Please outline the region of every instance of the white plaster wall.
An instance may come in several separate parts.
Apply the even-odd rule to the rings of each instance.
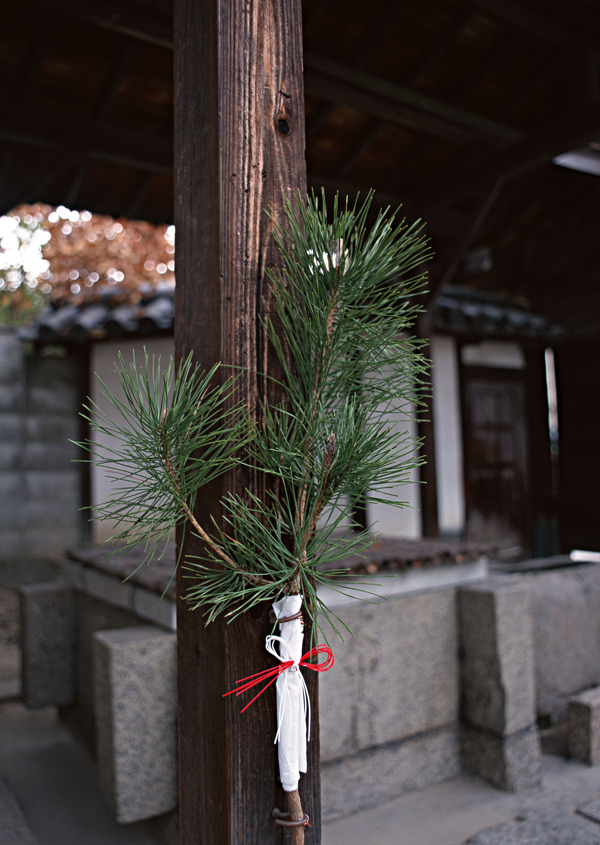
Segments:
[[[174,352],[174,342],[172,338],[149,339],[133,344],[120,341],[110,341],[92,346],[91,367],[92,374],[90,387],[91,398],[101,409],[106,410],[106,403],[102,400],[101,387],[96,374],[100,377],[110,390],[118,394],[119,386],[115,371],[115,366],[120,351],[126,364],[130,364],[134,350],[138,366],[144,362],[144,348],[152,356],[161,357],[162,366],[166,367],[169,359]],[[105,501],[109,497],[111,484],[102,468],[92,464],[91,479],[91,491],[92,505]],[[106,541],[114,532],[114,526],[107,521],[92,523],[92,541],[97,544]],[[108,445],[108,438],[103,434],[95,432],[93,436],[94,441],[103,446]]]
[[[469,344],[462,347],[461,359],[463,364],[467,365],[505,368],[514,369],[523,369],[525,365],[525,358],[521,347],[517,343],[500,341],[483,341],[476,344]]]
[[[398,537],[417,539],[421,536],[421,517],[419,512],[421,504],[421,493],[419,481],[419,469],[415,468],[406,473],[406,482],[386,489],[385,496],[394,498],[398,503],[403,503],[403,507],[373,503],[367,505],[367,522],[378,533],[387,537]],[[407,432],[414,443],[418,436],[418,427],[414,418],[414,408],[410,406],[403,409],[399,401],[391,405],[390,420],[394,431]],[[403,458],[390,453],[390,463]]]
[[[436,457],[438,520],[441,533],[456,535],[463,530],[465,518],[462,435],[458,357],[457,347],[454,338],[447,336],[434,336],[431,340],[433,407],[434,434]]]

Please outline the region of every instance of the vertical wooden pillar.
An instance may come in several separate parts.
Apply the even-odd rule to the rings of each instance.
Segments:
[[[204,368],[216,361],[248,369],[241,388],[248,404],[254,408],[266,391],[264,380],[255,374],[272,368],[259,319],[270,307],[264,270],[277,262],[266,207],[280,215],[284,198],[306,189],[301,20],[301,0],[175,0],[175,145],[177,254],[176,355],[179,359],[191,350]],[[281,833],[270,816],[274,806],[283,806],[277,774],[274,699],[270,689],[241,716],[239,699],[220,697],[241,678],[269,666],[263,639],[270,630],[266,606],[229,625],[220,620],[205,628],[200,612],[190,612],[181,604],[178,611],[181,845],[225,845],[281,842]],[[306,842],[319,842],[318,718],[316,741],[310,742],[309,774],[300,782],[303,805],[315,823]],[[219,518],[217,503],[226,485],[216,483],[197,504],[198,515],[205,524],[211,514]],[[241,470],[225,481],[228,489],[239,493],[246,487],[258,492],[258,479]],[[185,592],[184,572],[178,572],[178,596]],[[186,550],[195,551],[195,539],[186,536]]]

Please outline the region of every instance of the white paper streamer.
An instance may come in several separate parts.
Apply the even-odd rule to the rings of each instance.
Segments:
[[[305,682],[298,664],[303,654],[303,644],[304,628],[302,620],[298,618],[289,622],[280,623],[280,636],[267,636],[266,646],[268,651],[281,661],[292,659],[295,664],[279,676],[276,682],[278,728],[275,740],[278,744],[280,780],[285,791],[292,792],[298,788],[300,773],[305,773],[307,769],[307,737],[309,728],[310,706],[308,693]],[[290,595],[273,603],[272,607],[277,618],[293,616],[301,610],[303,597],[299,595]]]

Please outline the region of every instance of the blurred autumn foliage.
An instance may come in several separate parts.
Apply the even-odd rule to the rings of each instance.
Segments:
[[[93,214],[87,211],[73,211],[61,206],[54,208],[40,204],[19,206],[10,213],[11,245],[15,245],[16,234],[31,239],[27,232],[38,232],[42,260],[38,274],[32,277],[31,271],[19,265],[20,258],[5,260],[6,272],[0,276],[0,315],[5,323],[19,324],[32,319],[41,306],[50,298],[57,307],[68,301],[74,304],[103,301],[110,297],[112,302],[134,304],[154,289],[174,285],[174,227]],[[5,319],[8,313],[13,319]]]

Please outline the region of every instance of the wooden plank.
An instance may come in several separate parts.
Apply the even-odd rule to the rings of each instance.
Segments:
[[[248,370],[242,381],[243,396],[251,408],[266,395],[265,380],[255,373],[273,367],[258,318],[270,307],[264,269],[277,263],[266,207],[280,213],[283,199],[306,187],[300,0],[248,0],[242,4],[221,0],[177,0],[175,34],[175,102],[177,269],[175,340],[178,359],[192,351],[205,367],[218,360]],[[263,638],[271,630],[264,605],[227,626],[221,619],[205,628],[200,612],[190,613],[180,600],[178,608],[181,844],[188,845],[232,845],[236,843],[276,843],[281,839],[270,813],[275,806],[283,807],[276,769],[274,696],[269,691],[241,716],[239,701],[221,698],[239,679],[268,666]],[[307,678],[313,703],[313,740],[309,745],[309,774],[300,781],[303,804],[313,823],[312,842],[319,842],[318,703],[315,678]],[[237,494],[247,487],[260,494],[258,478],[241,470],[205,491],[197,504],[197,516],[205,525],[211,515],[220,519],[218,501],[225,487]],[[186,537],[186,551],[202,553],[193,537]],[[178,572],[178,596],[185,592],[184,572]]]

